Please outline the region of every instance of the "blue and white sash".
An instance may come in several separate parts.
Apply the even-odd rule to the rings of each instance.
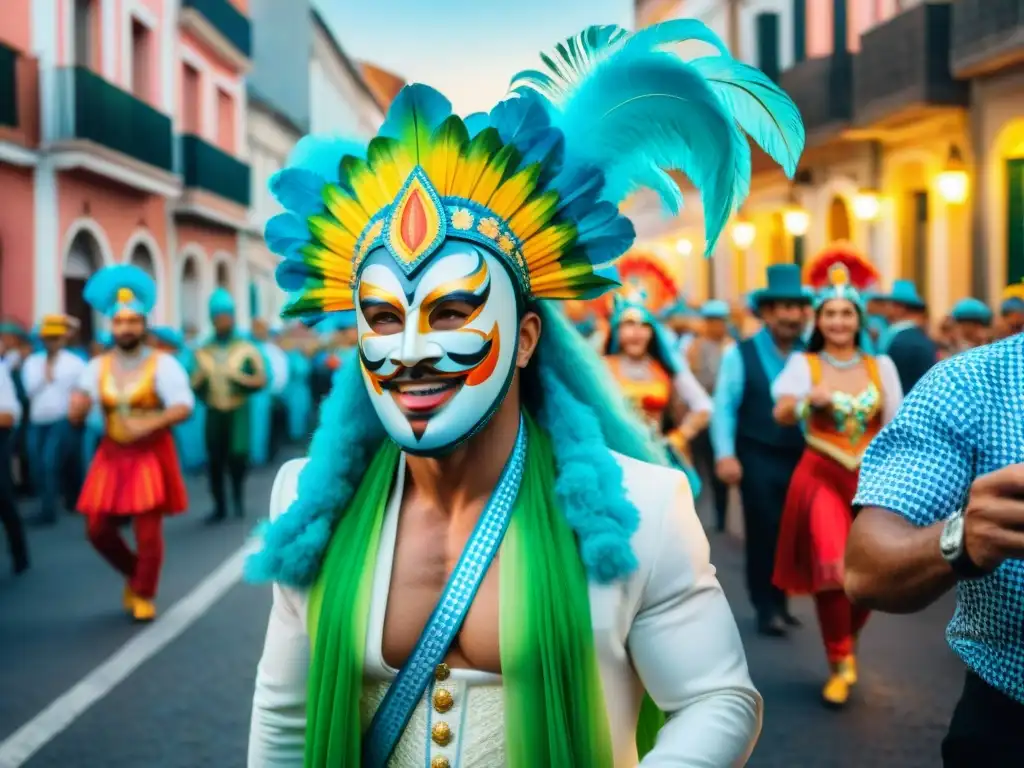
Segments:
[[[482,513],[448,581],[437,605],[427,622],[415,648],[387,692],[363,738],[363,768],[384,768],[422,696],[457,635],[486,573],[499,549],[508,526],[523,476],[527,447],[526,429],[521,419],[515,446],[504,468],[498,484]]]

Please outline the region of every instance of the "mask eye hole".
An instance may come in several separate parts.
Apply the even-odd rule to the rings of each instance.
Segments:
[[[364,317],[371,330],[376,334],[383,336],[396,334],[402,332],[404,325],[404,313],[399,309],[389,305],[362,306]]]
[[[429,324],[431,329],[437,331],[443,331],[458,330],[467,324],[474,314],[475,308],[468,302],[456,300],[449,300],[441,303],[431,310],[429,317]]]

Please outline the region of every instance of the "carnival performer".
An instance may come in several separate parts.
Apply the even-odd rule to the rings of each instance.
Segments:
[[[767,286],[753,293],[750,300],[765,328],[727,350],[723,355],[714,393],[711,435],[716,461],[716,476],[729,486],[739,485],[744,520],[747,588],[757,616],[758,633],[780,637],[799,622],[789,611],[785,594],[771,583],[781,514],[790,480],[801,457],[804,441],[799,428],[779,426],[774,420],[771,383],[783,369],[791,353],[800,349],[805,307],[811,302],[808,293],[803,290],[799,266],[784,264],[767,267]]]
[[[951,310],[950,316],[954,324],[953,335],[954,345],[950,352],[955,354],[990,343],[993,339],[993,331],[994,313],[985,303],[978,299],[971,297],[958,301]]]
[[[900,375],[902,389],[906,394],[932,368],[939,358],[938,346],[925,330],[926,301],[919,295],[916,285],[911,280],[899,279],[894,281],[892,291],[885,296],[889,325],[878,344],[878,351],[892,359]]]
[[[156,300],[156,284],[144,271],[133,265],[116,265],[99,270],[86,285],[83,298],[97,311],[110,318],[115,348],[91,360],[80,377],[69,414],[73,423],[82,423],[94,402],[101,402],[107,418],[106,431],[89,468],[76,509],[87,517],[87,536],[98,553],[126,579],[123,598],[124,608],[139,622],[156,618],[155,600],[164,556],[163,517],[184,512],[189,504],[170,429],[188,417],[195,402],[186,371],[172,356],[146,346],[146,318]],[[134,554],[123,540],[117,523],[127,517],[132,521],[137,550]]]
[[[82,458],[83,466],[87,469],[91,464],[106,429],[106,414],[100,401],[96,400],[92,405],[85,419],[82,444]],[[114,345],[113,336],[109,332],[103,331],[96,336],[90,350],[92,358],[96,358],[108,351]]]
[[[775,559],[774,584],[791,595],[813,594],[830,673],[821,695],[826,705],[841,706],[847,702],[851,687],[857,683],[856,641],[868,617],[867,610],[852,606],[843,591],[844,553],[854,514],[851,505],[856,490],[861,458],[870,441],[893,416],[903,399],[897,368],[887,356],[872,356],[862,351],[867,331],[865,308],[857,290],[878,280],[874,266],[847,244],[837,242],[806,265],[807,282],[818,291],[815,300],[815,330],[805,352],[793,354],[772,386],[776,420],[785,427],[802,424],[807,446],[789,484]]]
[[[442,95],[422,84],[402,89],[368,149],[339,140],[305,137],[270,187],[288,210],[268,222],[267,243],[283,257],[277,280],[294,294],[284,315],[312,320],[334,312],[355,312],[359,330],[356,358],[339,367],[307,460],[287,463],[277,476],[261,550],[247,565],[249,579],[276,581],[268,635],[256,682],[248,766],[324,768],[443,766],[637,766],[642,687],[667,716],[647,763],[684,766],[743,765],[758,734],[761,702],[749,678],[736,625],[708,558],[708,549],[684,474],[657,464],[660,451],[608,381],[607,368],[568,322],[556,300],[591,298],[615,286],[611,264],[632,245],[634,229],[617,205],[636,185],[654,184],[674,206],[679,188],[658,166],[687,167],[703,199],[709,249],[745,190],[750,163],[742,123],[792,172],[803,140],[799,112],[766,76],[730,57],[721,42],[699,21],[674,21],[631,34],[615,26],[589,28],[550,56],[551,72],[522,72],[513,95],[485,115],[461,119]],[[663,47],[692,36],[713,44],[720,54],[688,63]],[[657,709],[644,708],[641,755],[651,744]],[[759,89],[757,101],[724,98],[742,84]]]
[[[210,524],[222,523],[227,517],[227,499],[225,489],[225,474],[229,475],[234,513],[237,518],[245,517],[244,482],[248,470],[250,447],[250,414],[248,396],[266,386],[267,375],[261,354],[252,343],[238,335],[235,330],[235,305],[231,296],[224,288],[218,288],[209,299],[209,311],[214,330],[214,337],[196,351],[191,381],[196,394],[206,405],[205,428],[205,445],[209,480],[215,507],[205,520]]]
[[[701,482],[694,468],[690,446],[695,437],[707,428],[711,414],[711,399],[695,378],[677,348],[677,340],[670,330],[657,320],[655,312],[674,299],[678,287],[656,256],[635,252],[624,256],[617,265],[624,289],[612,295],[613,302],[605,351],[605,359],[617,384],[629,402],[643,418],[659,441],[663,440],[672,464],[687,475],[694,498],[700,494]]]
[[[274,400],[274,393],[276,388],[275,369],[269,351],[269,325],[264,318],[253,318],[249,341],[260,355],[262,369],[265,373],[266,383],[262,388],[251,392],[247,398],[249,413],[249,463],[253,466],[263,466],[269,462],[271,454]],[[282,383],[286,384],[286,369],[285,378]]]
[[[17,575],[28,570],[30,563],[28,546],[23,524],[18,508],[14,481],[12,475],[14,440],[15,430],[21,418],[22,410],[13,379],[4,360],[0,358],[0,524],[4,528],[7,539],[13,573]]]

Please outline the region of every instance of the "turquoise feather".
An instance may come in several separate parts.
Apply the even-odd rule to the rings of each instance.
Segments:
[[[274,215],[267,223],[265,229],[265,240],[270,251],[277,254],[287,257],[292,254],[297,254],[300,249],[309,243],[310,233],[305,220],[290,212]]]
[[[302,216],[315,215],[323,211],[323,189],[327,182],[326,178],[314,171],[299,167],[286,168],[274,174],[269,181],[269,187],[272,193],[285,209]]]
[[[746,133],[792,177],[795,172],[805,141],[805,131],[799,110],[790,98],[760,70],[730,58],[720,57],[706,57],[692,61],[691,65],[706,78]]]
[[[344,156],[349,155],[365,159],[366,148],[365,144],[336,137],[308,135],[299,140],[289,156],[288,167],[304,169],[313,173],[330,183],[338,183],[340,162]]]
[[[428,147],[431,133],[452,113],[452,107],[450,101],[433,88],[420,84],[413,84],[402,89],[396,97],[389,109],[387,117],[378,134],[399,140],[408,139],[414,136],[416,149]]]

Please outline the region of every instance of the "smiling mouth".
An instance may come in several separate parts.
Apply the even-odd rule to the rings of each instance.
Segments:
[[[441,410],[463,386],[466,376],[448,378],[411,381],[407,380],[391,382],[387,388],[399,408],[410,421],[418,421],[427,420]]]

